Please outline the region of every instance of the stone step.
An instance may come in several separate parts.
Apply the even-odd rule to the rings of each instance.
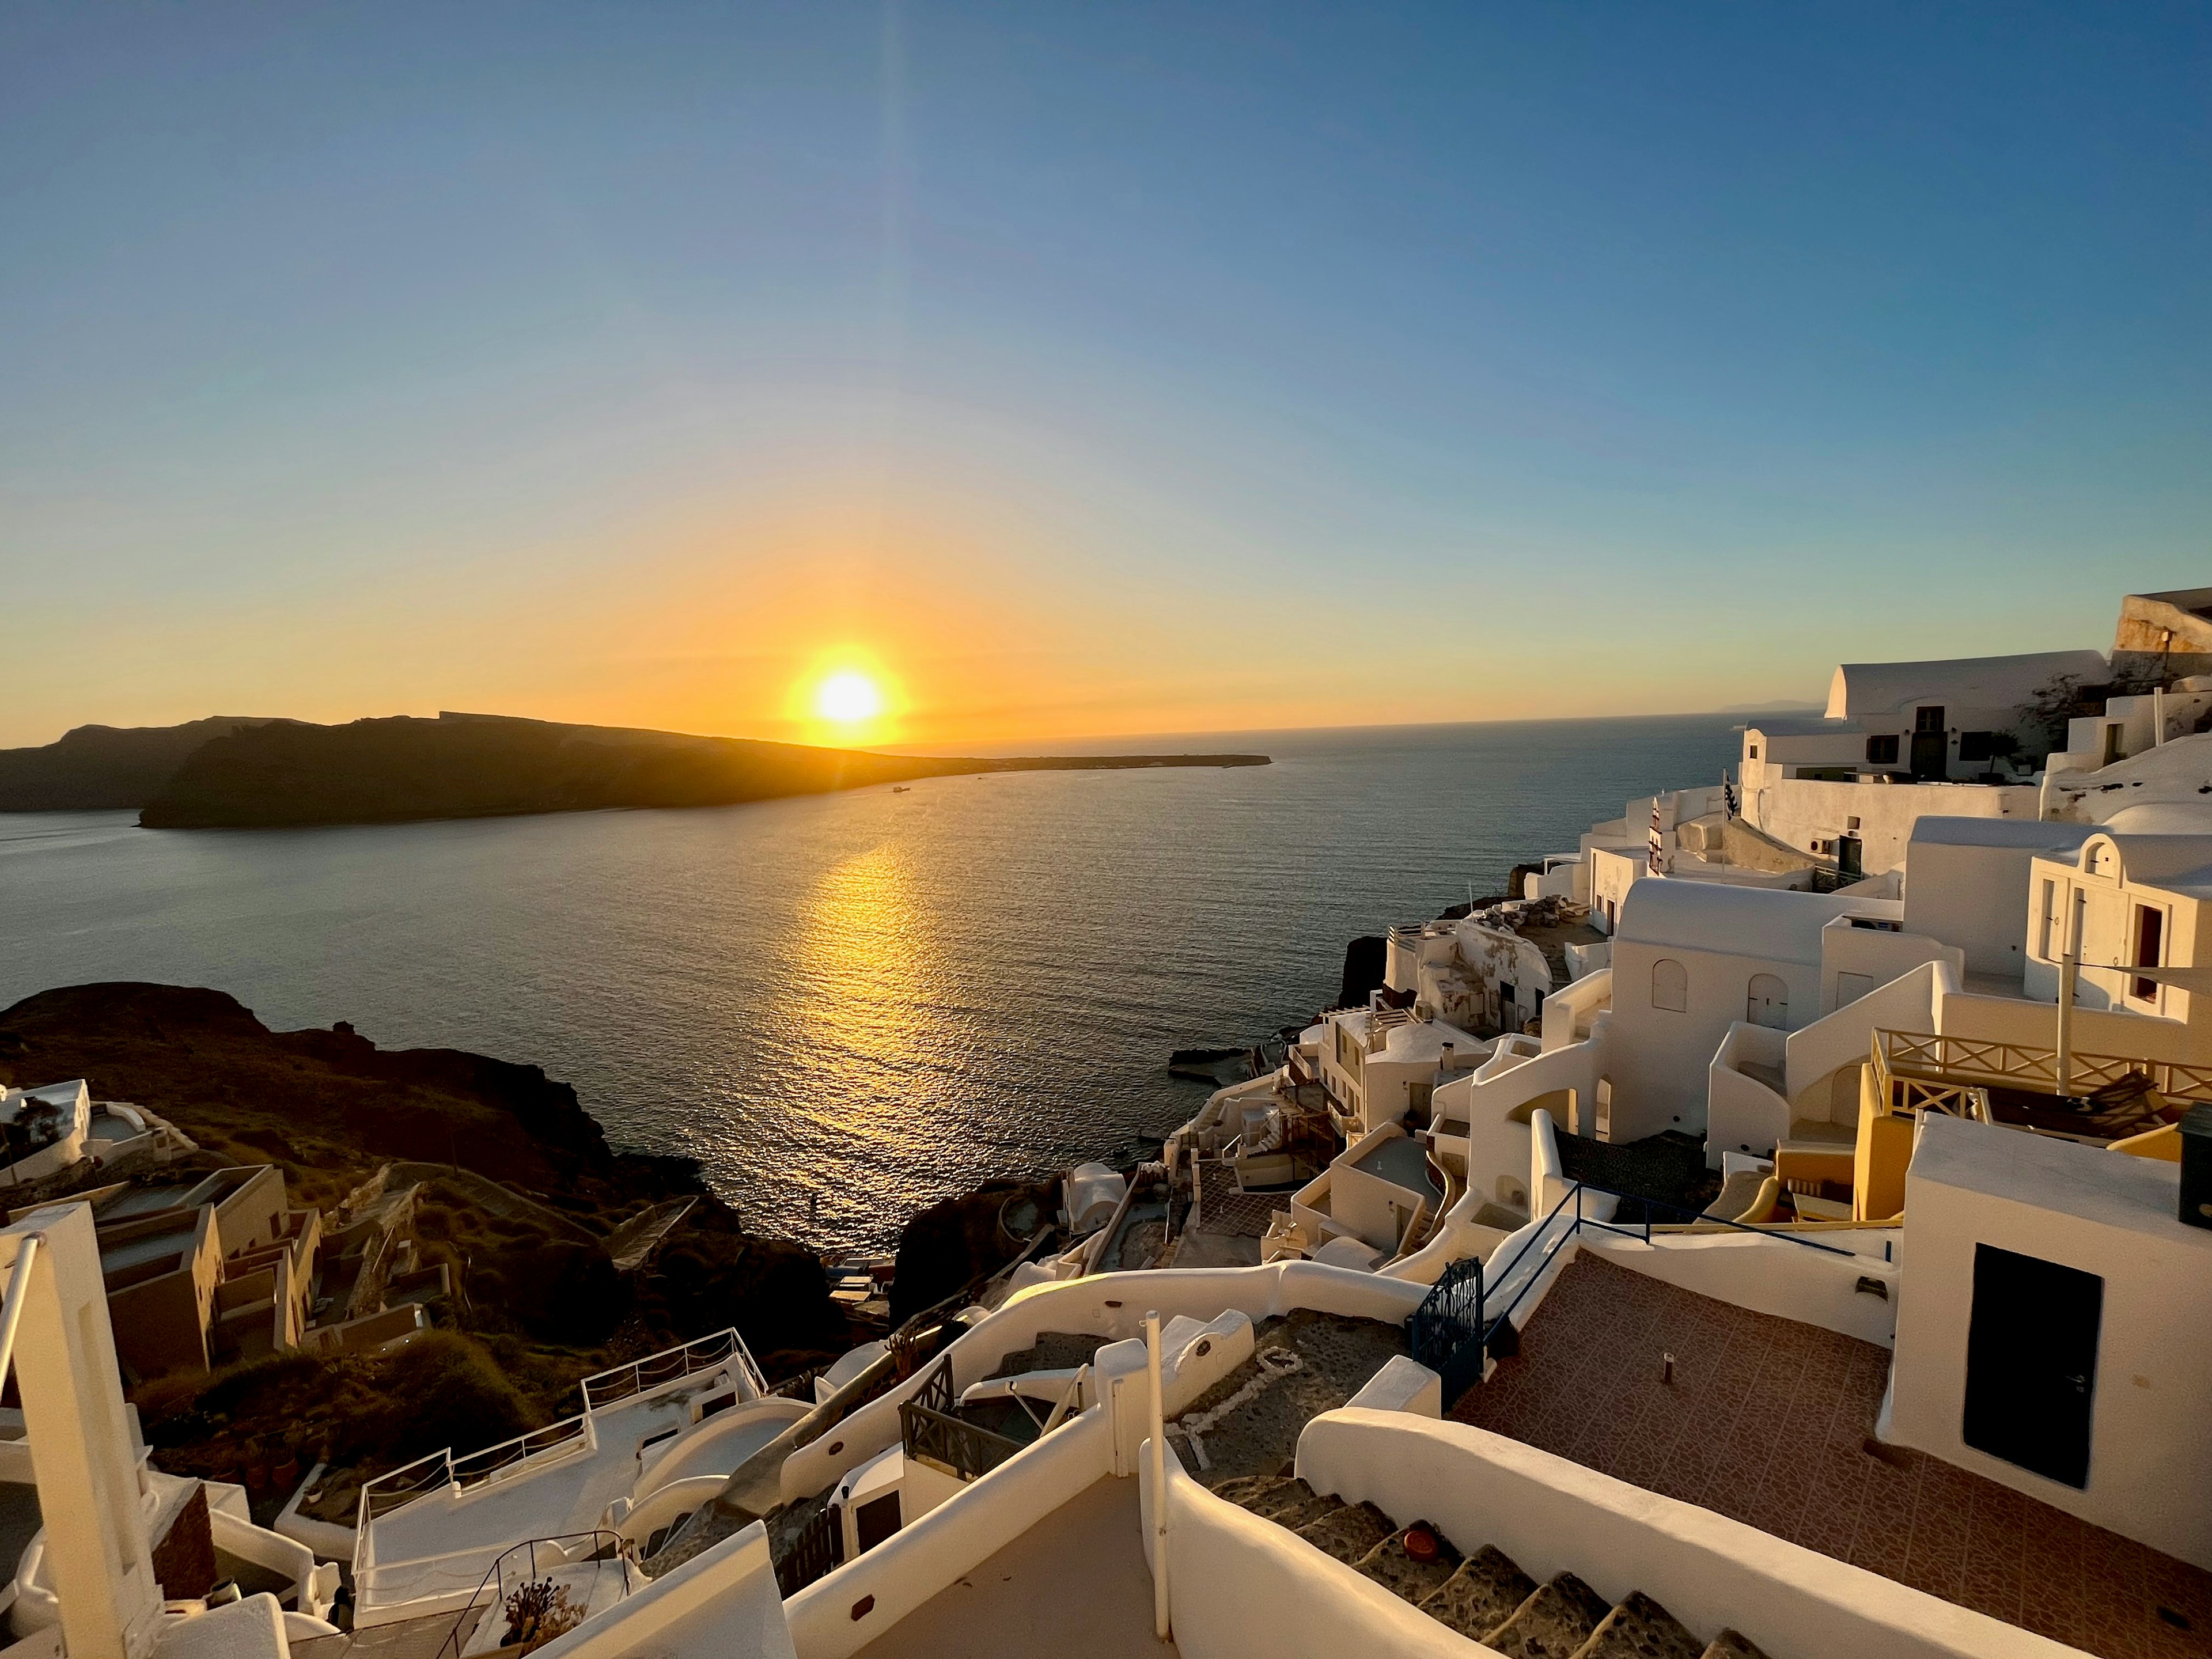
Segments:
[[[1357,1570],[1417,1607],[1450,1579],[1461,1564],[1460,1553],[1429,1522],[1416,1521],[1401,1531],[1395,1531],[1355,1564]],[[1427,1539],[1426,1554],[1417,1554],[1408,1543],[1409,1537]]]
[[[1255,1475],[1231,1478],[1213,1488],[1214,1494],[1244,1508],[1255,1515],[1294,1530],[1344,1505],[1340,1499],[1316,1493],[1304,1480],[1295,1477]]]
[[[1768,1659],[1768,1656],[1754,1644],[1733,1629],[1724,1629],[1711,1645],[1705,1649],[1699,1659]]]
[[[1461,1564],[1449,1579],[1419,1603],[1420,1609],[1468,1638],[1479,1641],[1505,1621],[1535,1593],[1539,1586],[1509,1558],[1493,1547],[1486,1546]]]
[[[1356,1564],[1397,1528],[1391,1518],[1373,1504],[1364,1502],[1357,1505],[1345,1505],[1295,1528],[1297,1534],[1349,1566]]]
[[[1652,1598],[1638,1590],[1612,1608],[1576,1656],[1576,1659],[1701,1659],[1706,1645]]]
[[[1561,1572],[1528,1597],[1504,1622],[1481,1639],[1506,1659],[1570,1659],[1587,1644],[1601,1622],[1612,1612],[1612,1605],[1572,1572]]]

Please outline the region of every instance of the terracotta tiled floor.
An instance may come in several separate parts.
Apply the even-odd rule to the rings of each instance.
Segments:
[[[1290,1192],[1241,1194],[1237,1191],[1234,1176],[1217,1164],[1203,1163],[1198,1165],[1199,1177],[1204,1184],[1200,1206],[1200,1231],[1257,1238],[1264,1235],[1274,1212],[1290,1209]]]
[[[1566,1268],[1522,1334],[1522,1352],[1462,1397],[1452,1414],[1647,1488],[1731,1516],[1779,1536],[2112,1659],[2201,1659],[2212,1655],[2212,1576],[1929,1455],[1893,1448],[1867,1451],[1887,1376],[1888,1351],[1817,1328],[1758,1314],[1677,1289],[1584,1252]],[[1674,1384],[1661,1382],[1662,1353],[1675,1358]]]

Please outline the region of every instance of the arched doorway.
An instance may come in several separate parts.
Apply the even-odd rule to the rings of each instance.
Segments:
[[[1777,975],[1760,972],[1751,978],[1747,989],[1746,1020],[1752,1024],[1776,1030],[1789,1030],[1789,996],[1787,983]]]

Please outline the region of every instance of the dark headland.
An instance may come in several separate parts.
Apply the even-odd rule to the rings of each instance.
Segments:
[[[1251,754],[1163,754],[993,757],[913,756],[448,712],[434,720],[394,716],[327,726],[289,720],[216,720],[134,732],[83,727],[43,748],[0,751],[0,811],[137,806],[147,828],[279,827],[392,823],[606,809],[722,805],[941,776],[1023,771],[1266,765],[1268,757]]]

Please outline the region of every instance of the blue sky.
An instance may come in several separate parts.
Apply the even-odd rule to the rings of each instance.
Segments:
[[[2212,583],[2212,13],[2200,7],[995,7],[907,5],[10,8],[0,19],[0,551],[18,675],[0,707],[0,742],[43,741],[82,720],[148,723],[222,710],[335,718],[459,707],[778,736],[797,729],[792,689],[831,659],[866,662],[896,689],[900,736],[926,739],[1688,709],[1820,693],[1832,661],[2106,645],[2120,592]]]

